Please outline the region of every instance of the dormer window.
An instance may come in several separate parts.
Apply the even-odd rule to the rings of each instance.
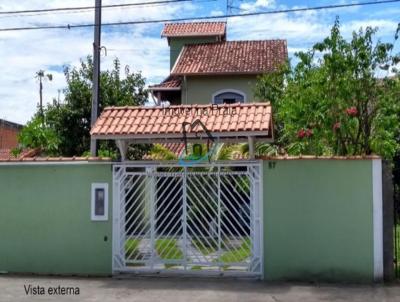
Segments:
[[[240,103],[244,103],[246,100],[245,94],[241,91],[235,90],[231,89],[233,90],[222,90],[217,92],[213,95],[212,100],[213,104],[227,104]]]

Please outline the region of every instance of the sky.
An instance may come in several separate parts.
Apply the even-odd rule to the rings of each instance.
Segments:
[[[44,103],[52,102],[53,98],[63,99],[63,90],[66,86],[63,70],[65,66],[77,66],[80,60],[92,54],[93,28],[0,32],[0,118],[19,123],[26,123],[36,111],[39,100],[39,84],[35,76],[37,70],[43,70],[53,75],[53,81],[44,83]],[[394,33],[400,20],[400,2],[396,3],[359,7],[247,17],[228,18],[227,29],[228,40],[287,39],[290,58],[295,52],[307,49],[327,36],[336,16],[339,16],[342,26],[342,32],[345,37],[351,37],[352,31],[368,26],[379,27],[377,37],[382,41],[393,42]],[[163,24],[153,24],[104,27],[102,33],[102,44],[108,51],[101,58],[101,69],[106,70],[111,67],[112,61],[118,56],[123,68],[128,64],[130,71],[141,71],[148,85],[160,82],[169,74],[169,48],[166,40],[160,37]],[[104,9],[102,14],[103,22],[110,22],[180,18],[184,17],[217,16],[226,14],[226,0],[193,0],[180,3],[171,3],[167,5],[153,5]],[[54,13],[16,15],[0,15],[0,28],[47,25],[60,25],[86,23],[94,23],[94,11],[89,11]],[[320,0],[314,1],[298,0],[233,0],[233,13],[241,13],[316,6],[343,3],[364,2],[367,0]],[[60,7],[93,6],[95,0],[1,0],[0,11],[52,8]],[[103,5],[152,1],[155,0],[103,0]]]

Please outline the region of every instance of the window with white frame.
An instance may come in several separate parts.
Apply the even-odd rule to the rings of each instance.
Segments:
[[[108,219],[108,184],[106,183],[93,183],[91,189],[91,220],[94,221],[107,221]]]
[[[245,94],[241,91],[236,90],[232,89],[224,89],[226,90],[221,90],[212,95],[212,102],[215,104],[223,104],[242,103],[246,101],[246,99]]]

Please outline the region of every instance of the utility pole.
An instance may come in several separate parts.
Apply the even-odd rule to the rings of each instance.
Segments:
[[[92,127],[98,117],[99,105],[100,74],[100,61],[101,39],[101,14],[102,0],[95,0],[95,21],[94,32],[93,55],[93,76],[92,99],[91,122]],[[90,147],[90,151],[92,156],[97,156],[97,143],[95,139],[91,139]]]
[[[45,74],[45,71],[43,70],[39,70],[36,74],[36,78],[39,79],[39,113],[41,120],[42,124],[44,124],[43,102],[43,80],[47,79],[46,78],[50,81],[52,81],[53,77],[52,74]]]

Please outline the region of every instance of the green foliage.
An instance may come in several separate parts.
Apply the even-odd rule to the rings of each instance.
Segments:
[[[64,91],[66,101],[60,104],[56,102],[47,105],[44,111],[45,121],[48,126],[53,129],[59,139],[58,154],[66,156],[82,155],[89,150],[90,142],[91,115],[92,85],[93,63],[91,57],[87,57],[86,61],[82,61],[79,67],[70,68],[66,67],[64,71],[67,83],[67,87]],[[140,72],[136,73],[132,73],[127,70],[125,72],[125,77],[121,79],[121,69],[119,60],[115,58],[114,63],[113,70],[101,72],[100,81],[100,112],[107,106],[143,105],[147,99],[147,92],[145,88],[145,81]],[[148,148],[140,146],[132,146],[129,150],[130,158],[140,157]],[[109,151],[113,156],[117,149],[113,142],[104,142],[100,148]]]
[[[240,246],[237,248],[232,247],[228,245],[229,250],[223,253],[218,260],[218,262],[229,263],[241,262],[245,260],[250,257],[251,253],[251,242],[250,238],[245,238]]]
[[[150,154],[151,158],[159,160],[176,160],[177,158],[177,156],[172,151],[160,144],[154,144],[151,149],[150,152]]]
[[[47,124],[42,124],[40,117],[35,117],[25,126],[19,134],[18,139],[21,146],[20,150],[14,150],[13,153],[15,157],[21,150],[27,148],[32,149],[40,149],[44,153],[48,155],[54,155],[57,153],[59,142],[59,140],[54,130],[46,125]]]
[[[392,158],[398,148],[400,101],[400,83],[397,77],[378,78],[382,73],[397,72],[396,68],[397,56],[391,55],[394,44],[375,42],[374,36],[377,30],[369,27],[354,33],[350,42],[341,37],[339,20],[336,20],[330,35],[307,52],[300,52],[295,55],[300,62],[294,67],[286,65],[276,72],[262,76],[259,80],[255,91],[259,98],[271,101],[274,116],[276,144],[274,148],[265,145],[259,148],[279,153],[327,155],[367,155],[375,153],[387,158]]]
[[[132,259],[136,259],[138,258],[140,254],[139,249],[140,240],[138,239],[136,239],[130,238],[126,240],[125,245],[125,251],[126,257]]]
[[[179,248],[178,243],[176,239],[170,239],[164,238],[166,239],[160,239],[156,240],[155,247],[157,253],[161,259],[168,260],[176,260],[183,259],[184,257],[182,250]],[[165,266],[167,268],[173,267],[175,265],[166,263]]]

